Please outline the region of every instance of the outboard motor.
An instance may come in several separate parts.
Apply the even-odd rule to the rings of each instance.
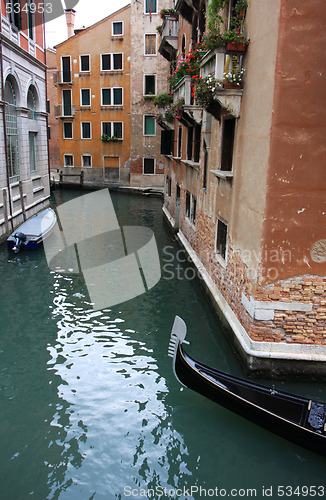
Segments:
[[[16,253],[18,253],[20,250],[22,244],[26,242],[26,238],[27,238],[25,234],[21,232],[17,232],[14,236],[15,236],[15,244],[13,248],[11,249]]]

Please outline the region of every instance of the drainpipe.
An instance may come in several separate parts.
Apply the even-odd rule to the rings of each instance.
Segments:
[[[10,218],[12,230],[14,229],[13,222],[12,205],[11,196],[10,181],[9,166],[7,136],[6,117],[5,112],[4,89],[4,83],[3,60],[3,50],[2,27],[2,20],[0,15],[0,67],[1,89],[2,98],[1,100],[3,116],[4,137],[5,151],[6,171],[7,181],[8,197]]]

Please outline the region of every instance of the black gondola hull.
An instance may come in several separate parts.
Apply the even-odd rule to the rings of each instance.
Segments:
[[[326,456],[326,440],[324,423],[320,431],[313,430],[308,422],[311,401],[305,398],[278,391],[235,377],[220,372],[194,360],[184,352],[180,342],[175,355],[174,368],[175,374],[181,383],[235,413],[297,444]]]

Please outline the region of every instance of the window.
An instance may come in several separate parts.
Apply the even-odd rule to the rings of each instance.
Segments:
[[[91,104],[91,98],[90,89],[81,89],[81,106],[90,106]]]
[[[112,25],[112,35],[115,36],[119,36],[123,35],[123,22],[113,22]]]
[[[195,224],[196,220],[197,202],[196,198],[193,196],[192,195],[192,199],[191,214],[190,219],[193,224]]]
[[[108,137],[115,137],[121,139],[123,138],[123,123],[121,122],[102,122],[102,135],[104,135]]]
[[[93,156],[85,154],[87,155],[82,155],[82,167],[91,167],[92,165],[92,157]]]
[[[156,55],[157,53],[157,49],[156,34],[145,34],[145,52],[144,50],[145,55]]]
[[[226,171],[232,171],[233,155],[234,144],[235,130],[235,125],[236,121],[235,118],[228,118],[223,120],[222,138],[221,157],[221,170]]]
[[[192,159],[193,147],[193,137],[194,127],[190,127],[188,128],[187,141],[187,160],[191,160]]]
[[[157,0],[145,0],[145,13],[150,14],[157,13]]]
[[[36,6],[34,2],[34,0],[28,0],[27,6],[28,28],[28,35],[31,40],[35,39],[34,38],[35,15],[36,10]]]
[[[7,3],[7,10],[10,23],[12,23],[17,29],[21,29],[21,4],[20,0],[8,0]]]
[[[10,75],[6,78],[4,93],[4,100],[6,104],[5,108],[6,128],[7,152],[10,182],[11,183],[19,181],[20,177],[19,160],[19,147],[18,134],[17,111],[17,102],[16,100],[17,88],[15,80]]]
[[[31,172],[35,172],[37,169],[37,133],[33,132],[29,132],[29,154],[30,168]]]
[[[81,125],[81,138],[84,139],[91,139],[91,123],[89,122],[82,122]]]
[[[114,53],[112,54],[101,54],[101,71],[122,70],[123,68],[123,54],[121,53]]]
[[[189,192],[186,192],[186,196],[185,209],[185,216],[188,218],[190,218],[190,213],[191,201],[191,197]]]
[[[90,56],[88,55],[81,55],[80,58],[80,72],[89,72],[90,70]]]
[[[227,224],[222,221],[222,220],[218,219],[217,226],[216,247],[216,253],[219,254],[225,261],[227,246]]]
[[[37,96],[35,88],[32,84],[28,89],[27,98],[28,118],[36,120],[37,100]]]
[[[156,94],[156,75],[145,75],[144,80],[144,95],[148,95],[152,96]]]
[[[104,106],[111,106],[109,105],[117,106],[121,106],[123,103],[123,89],[118,87],[113,87],[115,88],[102,88],[101,96],[102,98],[101,105]]]
[[[62,91],[63,111],[63,116],[72,116],[72,112],[71,95],[71,90],[69,89],[65,89]]]
[[[153,158],[144,158],[143,161],[143,173],[146,174],[155,174],[155,159]]]
[[[166,179],[166,193],[170,198],[172,190],[172,185],[171,178],[167,176]]]
[[[144,135],[156,136],[155,135],[155,117],[152,115],[145,115],[144,118]]]
[[[73,137],[73,126],[72,122],[63,122],[63,138],[66,139],[72,139]]]
[[[61,58],[61,67],[62,73],[61,71],[62,82],[71,82],[71,63],[70,56],[64,56],[62,57]]]
[[[177,152],[177,157],[180,158],[181,158],[182,152],[182,128],[181,125],[178,129],[178,135]]]
[[[163,155],[173,155],[174,145],[174,130],[161,130],[161,148],[160,153]]]
[[[72,154],[64,154],[64,166],[69,167],[73,167],[74,165],[74,158]]]

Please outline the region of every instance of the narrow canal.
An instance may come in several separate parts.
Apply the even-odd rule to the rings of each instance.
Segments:
[[[0,378],[0,409],[1,441],[0,454],[1,500],[51,499],[76,500],[103,500],[131,498],[173,498],[192,499],[229,496],[234,498],[323,497],[326,490],[325,469],[326,459],[286,441],[231,413],[188,389],[182,389],[174,377],[167,351],[171,327],[176,313],[182,316],[188,324],[189,353],[198,359],[236,375],[245,376],[215,317],[208,304],[191,267],[163,219],[161,199],[125,194],[111,193],[119,224],[150,227],[154,232],[160,253],[162,277],[159,283],[146,294],[119,305],[98,311],[92,309],[85,285],[78,276],[60,274],[49,269],[43,248],[15,255],[8,252],[5,244],[0,247],[1,289]],[[279,388],[326,400],[326,385],[283,381],[273,382]],[[59,205],[86,192],[58,191],[53,195],[52,204]]]

